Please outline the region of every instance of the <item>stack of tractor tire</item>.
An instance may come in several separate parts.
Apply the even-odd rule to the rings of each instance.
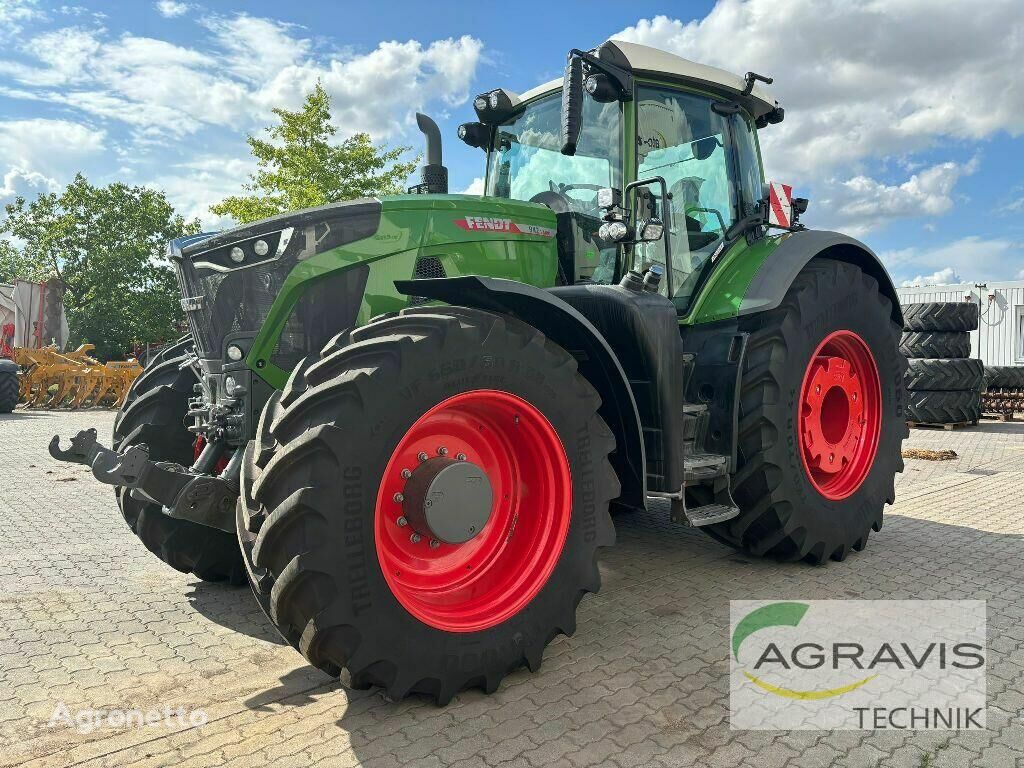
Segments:
[[[984,387],[984,368],[981,361],[970,357],[971,347],[969,332],[978,329],[979,306],[972,302],[938,302],[903,305],[904,331],[901,342],[901,351],[908,359],[909,366],[905,378],[908,394],[907,420],[911,423],[926,425],[976,424],[981,417],[981,394]]]
[[[986,414],[991,414],[1005,421],[1012,420],[1015,413],[1024,412],[1024,366],[986,366],[984,372],[986,389],[982,398],[982,411]]]

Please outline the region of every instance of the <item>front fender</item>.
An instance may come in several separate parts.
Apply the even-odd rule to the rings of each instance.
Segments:
[[[577,359],[579,371],[598,392],[603,400],[598,412],[614,433],[617,448],[610,458],[621,484],[622,492],[616,503],[633,508],[644,508],[646,499],[645,453],[639,413],[625,373],[607,341],[588,319],[566,302],[544,289],[517,281],[477,276],[395,281],[396,288],[402,293],[509,315],[529,323],[571,353]]]

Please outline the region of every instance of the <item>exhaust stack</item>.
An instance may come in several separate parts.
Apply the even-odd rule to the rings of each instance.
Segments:
[[[420,184],[409,191],[423,194],[446,194],[448,190],[448,170],[442,163],[442,146],[440,132],[436,122],[428,116],[421,113],[416,113],[416,119],[418,127],[424,135],[426,144],[426,163],[420,169]]]

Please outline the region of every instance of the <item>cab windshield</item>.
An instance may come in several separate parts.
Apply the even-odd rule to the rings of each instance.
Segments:
[[[597,191],[604,187],[621,188],[621,172],[622,124],[620,103],[602,104],[585,95],[583,114],[583,128],[574,157],[560,153],[561,91],[531,102],[515,119],[497,128],[494,149],[489,154],[486,195],[527,201],[548,202],[547,192],[564,197],[571,211],[598,219]]]

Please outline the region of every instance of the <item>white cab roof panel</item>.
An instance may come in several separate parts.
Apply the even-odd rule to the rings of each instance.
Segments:
[[[767,89],[756,83],[750,96],[741,96],[745,86],[744,77],[718,68],[700,64],[659,49],[619,40],[609,40],[611,44],[620,50],[636,76],[649,76],[681,81],[686,84],[711,90],[737,100],[755,117],[768,113],[780,105]],[[562,78],[558,78],[521,94],[520,98],[525,101],[553,90],[561,88]]]

